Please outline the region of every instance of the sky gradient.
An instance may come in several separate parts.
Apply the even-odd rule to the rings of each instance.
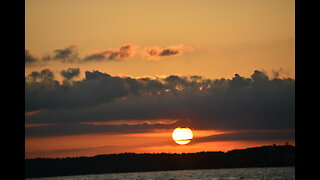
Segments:
[[[288,0],[219,0],[204,0],[198,1],[184,0],[162,1],[99,0],[86,1],[82,0],[27,0],[25,10],[25,75],[26,79],[25,150],[26,158],[45,157],[85,156],[108,153],[135,152],[176,152],[221,151],[262,145],[294,143],[294,88],[295,84],[294,57],[294,0]],[[171,138],[171,133],[176,126],[190,126],[194,131],[194,140],[186,146],[178,146]]]

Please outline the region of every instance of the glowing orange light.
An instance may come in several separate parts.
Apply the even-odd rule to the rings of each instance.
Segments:
[[[190,128],[186,127],[179,127],[175,128],[172,134],[172,137],[174,141],[178,144],[183,145],[190,143],[191,139],[192,141],[193,135],[192,130]]]

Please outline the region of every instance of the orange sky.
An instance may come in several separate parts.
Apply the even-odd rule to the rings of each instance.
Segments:
[[[115,134],[117,135],[105,134],[75,135],[55,137],[46,137],[26,138],[26,150],[25,154],[26,158],[47,157],[65,157],[88,156],[93,156],[98,154],[121,153],[127,152],[144,153],[159,153],[163,152],[170,153],[182,153],[206,151],[224,151],[224,152],[235,149],[239,149],[258,146],[275,144],[279,145],[283,145],[287,142],[292,145],[295,145],[295,141],[291,139],[277,140],[272,140],[256,141],[252,140],[248,141],[223,141],[213,142],[193,143],[197,138],[217,134],[221,134],[226,132],[220,132],[207,130],[193,130],[194,138],[188,145],[179,145],[175,143],[171,137],[171,130],[165,130],[165,131],[150,133],[124,134]]]
[[[212,79],[223,78],[233,78],[235,73],[248,78],[254,70],[261,70],[271,77],[275,71],[280,73],[280,77],[286,77],[295,78],[294,55],[295,50],[294,7],[294,0],[203,0],[199,1],[189,0],[89,0],[27,0],[25,10],[25,49],[40,61],[25,66],[25,72],[26,76],[35,71],[49,69],[55,72],[57,80],[61,81],[60,71],[69,68],[80,68],[80,75],[76,80],[85,79],[85,71],[97,70],[112,75],[138,77],[161,77],[171,75],[179,75],[184,76],[197,75]],[[242,148],[265,145],[290,143],[294,145],[294,139],[283,140],[245,141],[229,141],[194,143],[184,146],[176,145],[171,138],[172,129],[167,129],[163,132],[149,132],[137,134],[88,134],[64,136],[42,137],[26,137],[25,152],[26,158],[41,157],[90,156],[99,154],[110,153],[133,152],[139,153],[148,152],[180,152],[215,151],[227,151],[236,148]],[[119,52],[122,46],[129,44],[135,46],[134,52],[124,59],[118,58],[100,61],[74,62],[42,61],[43,56],[52,56],[56,49],[64,49],[71,46],[80,58],[84,59],[94,54],[101,53],[106,56],[111,52]],[[212,135],[216,133],[212,131],[194,131],[194,138]],[[27,112],[25,116],[32,116],[42,110]],[[162,55],[169,49],[177,50],[170,55]],[[119,124],[130,123],[122,121],[112,121],[107,123]],[[151,51],[158,55],[153,57],[146,53]],[[26,127],[33,126],[26,122]]]
[[[89,1],[83,0],[50,0],[46,1],[38,0],[27,0],[26,5],[25,47],[35,56],[40,57],[50,54],[57,49],[62,49],[73,45],[77,46],[79,55],[83,56],[108,49],[115,49],[124,44],[135,44],[142,48],[146,46],[157,46],[161,48],[182,45],[193,48],[193,52],[186,52],[182,55],[164,58],[159,61],[149,61],[138,55],[129,60],[119,62],[111,61],[76,64],[54,63],[41,66],[34,66],[26,68],[26,73],[45,68],[49,68],[56,71],[70,67],[79,67],[82,71],[81,77],[84,77],[84,70],[98,70],[114,75],[148,76],[177,74],[178,75],[199,75],[211,78],[231,78],[235,72],[248,77],[251,72],[257,69],[269,72],[281,69],[284,76],[294,77],[294,0],[244,0],[240,1],[228,0],[204,0],[200,2],[191,0],[156,0],[152,1],[144,0],[133,1],[127,0],[108,1],[96,0]]]

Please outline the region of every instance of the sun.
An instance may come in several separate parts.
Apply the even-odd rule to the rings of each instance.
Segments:
[[[174,141],[178,144],[183,145],[190,143],[191,139],[192,141],[193,135],[192,130],[190,128],[186,127],[179,127],[175,128],[172,134],[172,137]]]

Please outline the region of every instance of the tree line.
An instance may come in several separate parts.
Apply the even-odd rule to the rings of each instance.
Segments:
[[[95,174],[108,173],[135,172],[155,171],[174,170],[199,169],[233,168],[260,167],[276,167],[295,166],[295,146],[287,145],[278,146],[274,145],[272,146],[266,146],[243,149],[238,149],[226,152],[208,152],[186,153],[179,154],[175,153],[146,153],[140,154],[132,153],[110,154],[99,155],[91,157],[78,157],[56,158],[45,158],[25,159],[25,178],[40,177],[62,176],[73,175]]]

